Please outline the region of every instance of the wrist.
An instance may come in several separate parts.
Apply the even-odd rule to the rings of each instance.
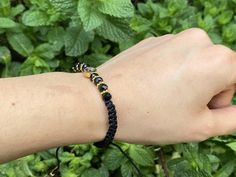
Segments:
[[[87,137],[82,139],[75,134],[75,138],[76,136],[77,138],[75,141],[82,143],[89,143],[99,141],[103,139],[105,137],[108,127],[107,112],[106,107],[103,101],[99,92],[92,82],[81,73],[74,73],[72,74],[70,73],[73,78],[73,79],[75,86],[75,90],[74,95],[75,101],[74,105],[76,105],[74,113],[77,120],[75,124],[75,129],[77,129],[79,133],[80,132],[84,132],[84,136],[82,137]],[[82,126],[77,126],[80,125]]]

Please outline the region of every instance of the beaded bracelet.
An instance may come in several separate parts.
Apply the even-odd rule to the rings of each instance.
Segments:
[[[117,124],[117,118],[115,106],[112,101],[111,99],[112,97],[108,90],[108,86],[103,82],[103,80],[96,71],[96,68],[94,68],[84,63],[77,63],[74,68],[73,66],[72,68],[74,72],[83,72],[85,76],[85,77],[90,78],[90,79],[97,87],[101,94],[107,108],[108,112],[109,124],[109,128],[106,135],[104,139],[98,142],[95,142],[94,145],[99,148],[106,147],[111,144],[112,145],[118,148],[134,167],[137,171],[139,177],[143,177],[142,173],[133,161],[126,152],[124,152],[120,146],[112,142],[114,138],[115,132],[116,134]],[[60,165],[59,152],[60,147],[56,148],[56,152],[57,166],[50,171],[49,176],[54,177],[59,176]]]
[[[109,128],[104,139],[102,141],[96,142],[94,144],[95,146],[100,148],[105,147],[112,143],[113,140],[116,132],[117,126],[117,118],[115,106],[112,101],[111,99],[112,97],[109,91],[108,92],[108,87],[104,82],[101,76],[96,72],[96,68],[90,66],[84,63],[79,63],[79,62],[72,68],[74,71],[75,72],[83,72],[85,76],[85,77],[90,78],[91,81],[96,85],[102,96],[103,101],[104,101],[108,111],[109,127]]]

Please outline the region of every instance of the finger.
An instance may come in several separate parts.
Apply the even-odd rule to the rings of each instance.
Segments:
[[[210,109],[214,109],[221,108],[232,105],[231,102],[233,96],[235,91],[235,86],[233,86],[235,85],[231,86],[226,89],[220,93],[214,96],[208,104],[208,106]]]
[[[232,105],[224,108],[214,109],[211,110],[212,116],[213,126],[211,132],[211,136],[227,135],[228,134],[232,133],[236,131],[236,105]]]
[[[210,79],[210,80],[206,81],[209,82],[213,89],[214,86],[214,91],[215,95],[224,90],[226,86],[232,85],[236,83],[236,69],[235,71],[236,65],[236,53],[231,49],[223,45],[217,44],[218,45],[213,45],[205,48],[203,51],[203,57],[204,63],[207,69],[208,70],[206,70]]]

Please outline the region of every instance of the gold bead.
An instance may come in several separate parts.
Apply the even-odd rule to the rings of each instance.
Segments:
[[[82,73],[82,68],[84,64],[83,62],[81,65],[80,63],[80,70]]]
[[[94,76],[92,80],[94,83],[95,78],[100,77],[99,74],[98,76]]]
[[[84,76],[88,78],[90,77],[91,73],[89,72],[84,72]]]
[[[98,88],[99,86],[100,85],[105,83],[102,81],[98,83],[97,86]]]
[[[100,93],[103,94],[110,91],[106,90]]]

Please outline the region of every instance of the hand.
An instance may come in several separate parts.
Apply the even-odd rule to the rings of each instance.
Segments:
[[[170,34],[159,37],[152,37],[144,40],[105,63],[98,67],[98,71],[108,85],[117,109],[118,123],[118,127],[115,139],[132,143],[149,144],[170,144],[184,142],[202,141],[207,139],[212,136],[228,134],[236,131],[236,107],[231,105],[231,100],[235,90],[236,74],[236,53],[230,49],[222,45],[214,45],[211,41],[206,32],[197,28],[192,28],[175,35]]]

